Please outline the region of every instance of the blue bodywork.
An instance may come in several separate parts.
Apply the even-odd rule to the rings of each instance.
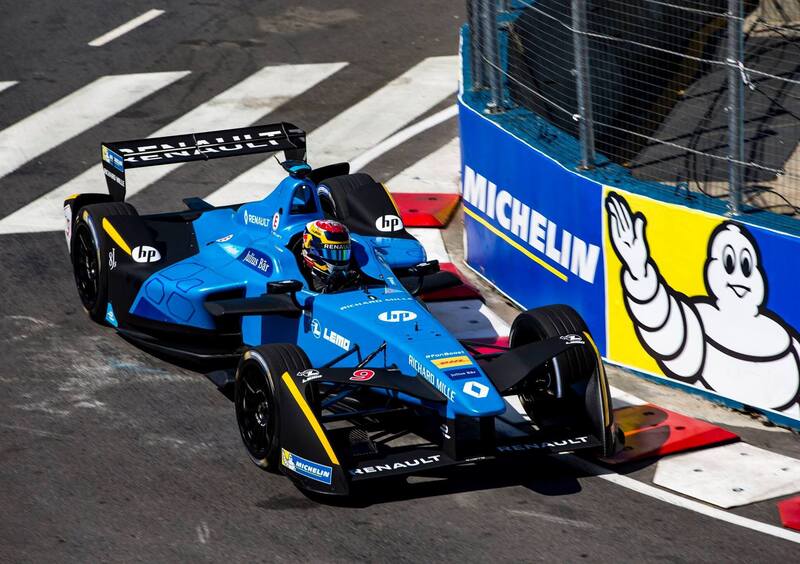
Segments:
[[[199,252],[154,273],[144,281],[130,308],[130,313],[146,319],[213,331],[216,323],[203,305],[210,295],[225,292],[243,292],[245,298],[265,295],[268,281],[301,280],[304,286],[295,296],[305,309],[300,318],[252,315],[242,317],[242,339],[246,347],[270,343],[295,343],[305,351],[313,366],[319,367],[357,346],[359,350],[333,366],[348,368],[386,342],[385,353],[378,354],[366,367],[399,369],[405,377],[422,376],[449,400],[428,405],[443,415],[493,416],[505,412],[505,404],[494,386],[458,341],[429,313],[424,304],[409,293],[391,269],[413,266],[425,260],[425,250],[414,238],[374,237],[352,234],[353,255],[363,273],[383,283],[381,287],[357,288],[335,293],[318,293],[309,289],[294,253],[287,246],[308,222],[323,217],[315,185],[309,180],[288,175],[266,198],[237,207],[206,210],[192,222]],[[388,390],[407,403],[421,404],[424,400]]]

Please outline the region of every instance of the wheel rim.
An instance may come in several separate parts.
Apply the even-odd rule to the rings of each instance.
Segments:
[[[237,420],[244,443],[252,455],[257,458],[264,458],[272,447],[275,424],[275,417],[273,396],[265,375],[255,363],[248,363],[242,368],[236,401]]]
[[[99,264],[97,252],[91,232],[85,223],[81,223],[78,227],[73,243],[74,247],[74,261],[73,265],[76,283],[82,303],[88,310],[92,310],[96,305],[99,291]]]

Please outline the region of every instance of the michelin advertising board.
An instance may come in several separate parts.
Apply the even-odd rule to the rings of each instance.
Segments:
[[[467,262],[525,309],[555,303],[568,303],[583,316],[600,349],[605,351],[604,272],[601,257],[602,246],[601,207],[602,186],[579,175],[571,173],[465,106],[461,106],[460,121],[462,144],[462,183]]]
[[[558,302],[572,305],[585,318],[606,360],[741,404],[773,412],[779,421],[800,427],[800,304],[797,287],[800,279],[799,238],[598,184],[565,168],[462,105],[462,179],[468,264],[526,309]]]

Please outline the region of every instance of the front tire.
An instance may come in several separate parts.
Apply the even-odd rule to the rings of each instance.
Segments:
[[[279,464],[281,436],[279,380],[285,372],[293,374],[310,368],[310,362],[302,349],[293,344],[269,344],[257,347],[245,352],[240,361],[236,372],[234,398],[237,422],[243,442],[251,460],[262,469],[275,471]]]

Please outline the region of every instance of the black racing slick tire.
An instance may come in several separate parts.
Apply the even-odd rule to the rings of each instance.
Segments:
[[[295,374],[311,367],[308,358],[302,349],[292,344],[266,344],[246,351],[241,358],[236,372],[234,398],[237,422],[242,439],[250,459],[259,467],[266,470],[275,471],[279,466],[281,438],[279,380],[285,372]]]
[[[527,344],[569,334],[576,334],[582,336],[589,333],[585,323],[579,314],[568,305],[552,305],[526,311],[518,315],[510,328],[509,345],[512,349]],[[595,358],[587,347],[575,347],[533,371],[526,387],[520,390],[520,400],[527,413],[532,413],[536,395],[543,399],[547,398],[542,393],[555,378],[554,371],[558,370],[562,382],[569,385],[584,378],[594,370]]]
[[[108,294],[109,262],[107,257],[111,249],[102,233],[102,218],[113,216],[133,216],[138,215],[133,205],[122,202],[90,204],[78,211],[70,245],[70,257],[78,293],[84,308],[91,319],[99,323],[105,319]]]

